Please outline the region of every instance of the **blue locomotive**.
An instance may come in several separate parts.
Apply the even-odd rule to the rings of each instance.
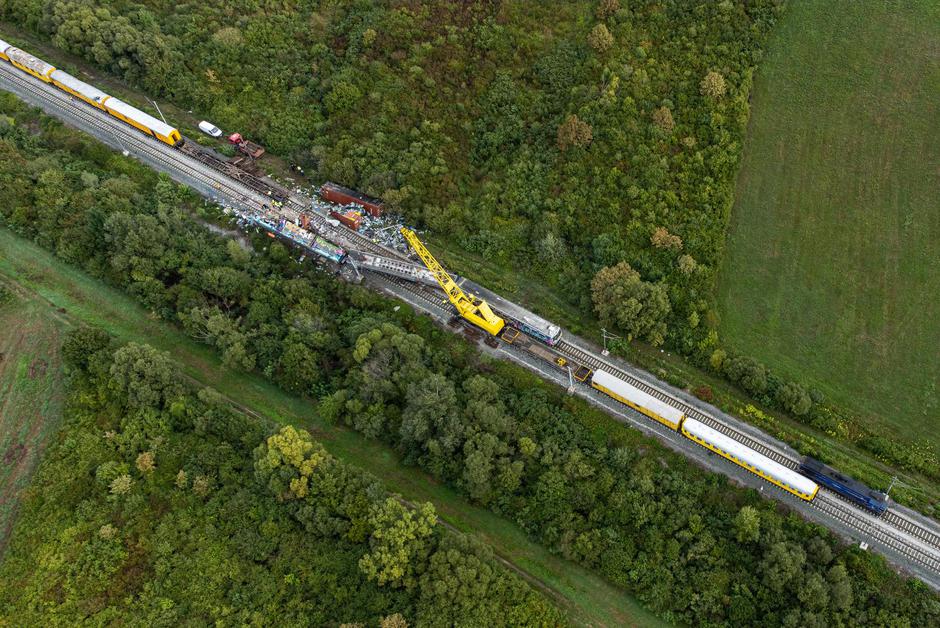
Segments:
[[[888,496],[884,493],[870,488],[860,482],[844,475],[834,469],[811,457],[803,457],[799,467],[801,472],[821,485],[830,489],[849,500],[879,515],[885,512],[888,507]]]

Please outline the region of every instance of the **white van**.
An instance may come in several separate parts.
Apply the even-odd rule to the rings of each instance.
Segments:
[[[222,135],[222,131],[217,127],[211,123],[207,121],[201,121],[198,125],[199,129],[208,135],[212,137],[218,137]]]

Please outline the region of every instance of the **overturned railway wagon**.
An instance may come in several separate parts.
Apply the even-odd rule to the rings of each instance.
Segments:
[[[268,216],[258,215],[246,215],[242,218],[249,223],[265,231],[270,236],[274,238],[279,237],[283,238],[307,251],[339,264],[344,263],[348,255],[346,250],[307,230],[284,219],[276,220]]]
[[[384,202],[378,199],[332,182],[326,182],[320,188],[319,193],[321,197],[328,201],[343,205],[354,204],[362,206],[371,216],[378,217],[384,212]]]

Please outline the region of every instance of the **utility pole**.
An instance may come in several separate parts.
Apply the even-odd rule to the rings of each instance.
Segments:
[[[604,347],[602,353],[605,357],[609,355],[609,351],[607,348],[607,339],[620,339],[620,336],[609,333],[606,329],[601,328],[602,334]]]
[[[573,394],[575,389],[572,371],[570,366],[566,366],[567,371],[569,380],[569,385],[567,391],[569,394]]]
[[[168,124],[159,107],[156,101],[155,100],[151,100],[152,104],[153,103],[157,110],[161,118],[165,124]]]
[[[117,142],[121,147],[123,156],[128,157],[130,153],[123,143],[120,139],[118,135],[112,129],[111,133]]]
[[[888,488],[885,492],[886,495],[889,495],[891,490],[895,484],[899,481],[897,476],[893,476]]]

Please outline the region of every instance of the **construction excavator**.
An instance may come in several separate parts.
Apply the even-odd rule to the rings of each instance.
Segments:
[[[418,255],[426,267],[433,275],[461,317],[494,336],[500,333],[505,325],[505,321],[494,313],[488,304],[474,295],[469,295],[462,290],[444,268],[434,257],[412,230],[402,227],[400,232],[406,241]]]

